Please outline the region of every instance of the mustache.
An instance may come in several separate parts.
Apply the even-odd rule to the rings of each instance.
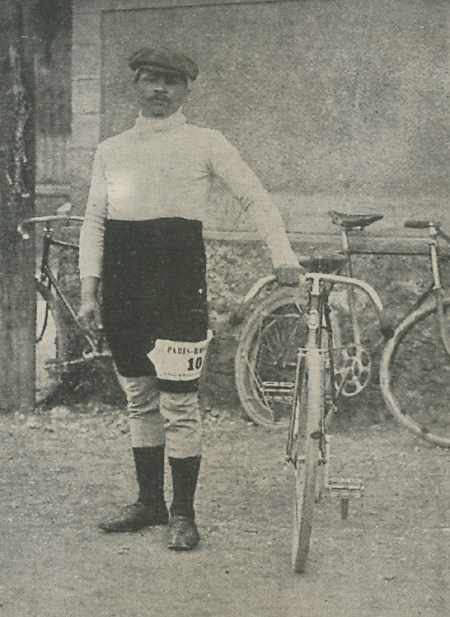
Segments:
[[[166,96],[162,94],[158,94],[156,95],[152,95],[154,96],[150,97],[150,100],[160,101],[169,102],[169,98]]]

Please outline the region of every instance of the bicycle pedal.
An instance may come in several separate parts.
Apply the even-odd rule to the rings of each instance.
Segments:
[[[331,491],[340,492],[344,493],[357,492],[361,494],[364,490],[364,485],[362,480],[351,478],[346,479],[330,479],[328,483],[328,487]]]
[[[90,350],[92,351],[83,351],[83,360],[90,360],[97,359],[106,358],[111,356],[111,352],[107,351],[98,352],[100,351],[94,351]]]

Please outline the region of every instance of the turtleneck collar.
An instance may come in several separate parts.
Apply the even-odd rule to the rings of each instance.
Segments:
[[[165,118],[159,119],[160,118],[145,117],[140,113],[136,120],[135,127],[140,133],[157,132],[165,132],[181,126],[187,122],[186,118],[182,112],[181,107],[178,111]]]

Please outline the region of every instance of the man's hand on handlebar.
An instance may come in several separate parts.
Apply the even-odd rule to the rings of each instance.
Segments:
[[[274,269],[274,271],[278,284],[282,286],[297,286],[302,281],[303,277],[304,269],[299,266],[298,267],[287,265],[282,265]]]

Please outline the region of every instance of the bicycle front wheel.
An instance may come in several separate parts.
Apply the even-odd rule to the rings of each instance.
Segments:
[[[305,362],[301,362],[300,369],[298,393],[296,397],[294,410],[296,418],[294,429],[292,452],[291,457],[294,464],[295,480],[295,488],[293,516],[292,563],[294,571],[299,573],[304,572],[308,557],[313,518],[314,505],[316,500],[318,472],[318,468],[320,461],[320,440],[323,428],[321,424],[324,417],[324,369],[320,351],[316,349],[308,349]]]
[[[61,303],[42,282],[36,280],[37,297],[35,371],[35,403],[41,403],[47,401],[55,391],[60,383],[65,370],[63,362],[67,360],[69,349],[69,336],[64,323],[63,314],[64,309]]]
[[[446,448],[450,448],[450,359],[444,347],[439,331],[439,321],[435,306],[425,305],[412,313],[400,323],[384,349],[380,365],[380,384],[384,399],[390,411],[399,422],[417,436],[433,444]],[[445,328],[450,335],[450,298],[444,301]]]
[[[265,299],[250,316],[243,327],[235,358],[235,376],[236,388],[244,411],[256,424],[271,428],[286,427],[289,421],[292,407],[298,348],[304,346],[307,334],[307,325],[305,308],[301,303],[297,289],[284,287],[277,290]]]

